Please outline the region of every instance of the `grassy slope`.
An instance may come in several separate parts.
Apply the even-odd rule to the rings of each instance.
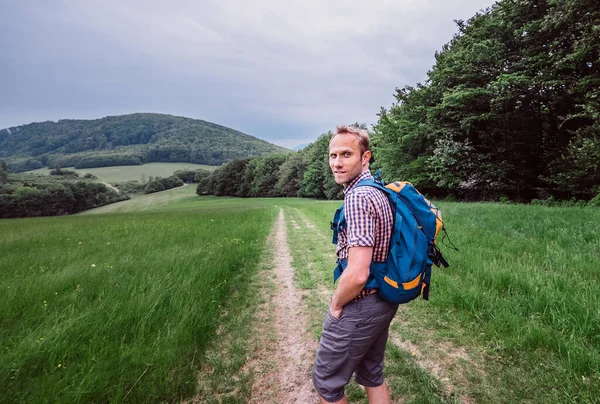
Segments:
[[[197,169],[214,170],[216,166],[211,166],[188,163],[162,163],[158,162],[140,165],[91,168],[80,169],[66,168],[71,171],[76,171],[82,176],[88,173],[95,175],[100,181],[104,182],[113,183],[134,180],[140,180],[144,175],[146,180],[149,176],[156,177],[167,177],[172,175],[175,171],[184,169],[195,170]],[[44,168],[27,172],[30,173],[36,173],[49,175],[51,170]]]
[[[150,194],[136,195],[132,195],[130,200],[112,204],[89,210],[79,213],[79,215],[92,215],[106,213],[116,212],[120,213],[137,212],[148,210],[154,210],[167,208],[177,201],[183,203],[190,200],[195,202],[198,199],[195,193],[196,188],[194,183],[190,185]],[[178,208],[183,207],[179,204]]]

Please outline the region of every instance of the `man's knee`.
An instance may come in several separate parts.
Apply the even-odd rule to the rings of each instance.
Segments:
[[[332,403],[336,403],[344,398],[345,390],[344,392],[345,383],[340,386],[339,383],[335,383],[335,378],[325,378],[319,370],[316,365],[313,368],[312,378],[314,387],[320,396],[327,402]]]

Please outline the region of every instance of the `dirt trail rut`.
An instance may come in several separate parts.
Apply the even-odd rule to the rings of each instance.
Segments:
[[[293,279],[293,271],[290,252],[288,248],[285,217],[281,208],[275,232],[275,237],[271,237],[274,244],[274,266],[276,291],[272,301],[274,308],[273,321],[276,337],[275,341],[267,341],[275,346],[269,348],[272,364],[257,375],[253,384],[251,403],[300,403],[305,404],[318,402],[318,396],[314,390],[310,372],[316,348],[316,342],[311,340],[306,331],[307,325],[306,315],[302,311],[302,292],[295,287]]]

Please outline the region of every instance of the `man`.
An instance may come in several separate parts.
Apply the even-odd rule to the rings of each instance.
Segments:
[[[390,323],[397,310],[398,306],[381,299],[377,293],[377,284],[370,270],[371,262],[386,262],[393,223],[393,214],[386,195],[380,190],[369,186],[355,187],[361,179],[372,178],[369,168],[370,153],[368,132],[354,127],[340,126],[330,142],[329,163],[336,182],[344,186],[344,202],[347,227],[339,232],[337,247],[338,267],[337,272],[342,271],[323,326],[323,330],[313,369],[313,383],[320,395],[321,403],[348,403],[344,390],[354,372],[357,383],[365,386],[370,403],[391,403],[389,390],[383,378],[383,361]]]

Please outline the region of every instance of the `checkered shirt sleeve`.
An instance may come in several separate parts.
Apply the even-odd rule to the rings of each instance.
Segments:
[[[393,221],[392,213],[387,198],[383,192],[372,187],[356,187],[346,194],[345,201],[345,215],[347,223],[347,248],[358,246],[370,246],[374,247],[373,258],[374,262],[384,262],[387,256]]]

